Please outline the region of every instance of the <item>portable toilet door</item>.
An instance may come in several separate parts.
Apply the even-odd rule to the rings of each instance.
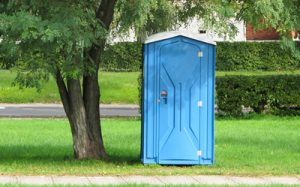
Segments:
[[[142,128],[142,140],[141,159],[144,164],[188,165],[206,165],[213,164],[214,160],[214,88],[215,72],[214,68],[215,64],[215,42],[207,40],[200,35],[173,31],[156,34],[148,38],[145,42],[143,48],[144,53],[143,74]]]

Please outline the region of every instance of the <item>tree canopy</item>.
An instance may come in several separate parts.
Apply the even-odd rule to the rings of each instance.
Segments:
[[[234,35],[236,31],[235,26],[231,18],[238,20],[243,20],[252,24],[257,29],[273,27],[283,35],[287,35],[291,30],[299,30],[299,1],[295,0],[259,0],[255,1],[249,0],[187,0],[183,1],[167,0],[152,0],[146,1],[124,0],[120,0],[115,4],[114,21],[109,29],[96,16],[96,11],[102,0],[75,1],[67,0],[63,1],[53,0],[54,1],[20,0],[2,0],[0,6],[0,33],[2,33],[2,46],[5,46],[7,54],[18,53],[16,60],[24,67],[24,62],[30,61],[34,68],[41,66],[50,73],[53,71],[53,59],[57,60],[58,51],[60,54],[60,60],[65,63],[60,63],[65,71],[72,75],[82,74],[84,69],[90,71],[90,67],[82,68],[86,49],[88,49],[93,45],[100,45],[99,42],[107,37],[110,31],[115,31],[116,34],[126,32],[130,29],[134,29],[137,36],[143,38],[151,34],[169,29],[174,29],[180,25],[185,24],[192,18],[201,19],[205,22],[203,26],[214,29],[217,33],[224,34]],[[78,62],[76,66],[72,65],[71,60],[76,56]],[[40,61],[51,61],[46,63]],[[45,64],[50,66],[44,68]],[[20,41],[17,46],[16,41]],[[36,76],[40,78],[45,76]]]

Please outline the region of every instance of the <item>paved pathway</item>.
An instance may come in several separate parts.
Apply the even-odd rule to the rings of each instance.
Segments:
[[[62,105],[60,104],[0,104],[0,117],[35,117],[39,118],[48,117],[64,117],[66,116]],[[100,105],[100,111],[101,117],[140,117],[139,108],[137,105]]]
[[[201,184],[224,185],[236,185],[240,184],[253,185],[285,184],[292,185],[300,185],[300,176],[280,176],[258,177],[248,177],[226,176],[213,176],[199,175],[197,176],[99,176],[95,177],[75,176],[0,176],[0,184],[16,184],[39,185],[63,184],[78,185],[85,185],[94,184],[98,185],[119,184],[153,184],[158,185],[171,184]]]

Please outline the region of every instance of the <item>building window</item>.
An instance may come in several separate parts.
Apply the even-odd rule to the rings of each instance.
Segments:
[[[202,34],[206,34],[206,30],[201,30],[200,28],[199,33]]]

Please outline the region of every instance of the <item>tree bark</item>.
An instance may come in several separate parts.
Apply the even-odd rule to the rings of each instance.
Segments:
[[[98,73],[95,73],[97,74],[86,76],[84,77],[83,82],[83,90],[84,88],[83,95],[84,105],[86,109],[87,123],[90,130],[93,141],[90,143],[94,145],[93,146],[93,147],[97,147],[95,151],[99,158],[106,159],[107,155],[105,151],[102,135],[101,129],[100,112],[99,106],[100,102],[100,91],[98,81]]]
[[[70,124],[73,139],[74,155],[76,159],[107,159],[107,155],[105,151],[101,130],[100,111],[99,107],[100,101],[100,87],[98,81],[98,73],[100,61],[100,57],[104,50],[106,40],[102,40],[99,45],[93,45],[88,53],[89,57],[86,63],[87,67],[93,67],[93,72],[86,72],[83,77],[82,87],[78,78],[67,78],[65,81],[61,74],[59,67],[57,67],[56,80],[62,102]],[[108,30],[112,21],[113,17],[116,0],[102,0],[100,5],[96,12],[97,19],[101,21],[104,27]],[[73,63],[77,63],[75,59]]]
[[[101,136],[99,125],[100,119],[99,114],[97,119],[93,120],[88,119],[87,110],[82,97],[81,90],[80,79],[67,79],[67,88],[59,71],[57,71],[56,80],[59,90],[62,102],[68,118],[70,124],[73,141],[74,157],[77,159],[106,159],[107,157],[106,153],[105,153]],[[89,112],[96,114],[98,111]],[[92,127],[91,124],[95,124]]]

